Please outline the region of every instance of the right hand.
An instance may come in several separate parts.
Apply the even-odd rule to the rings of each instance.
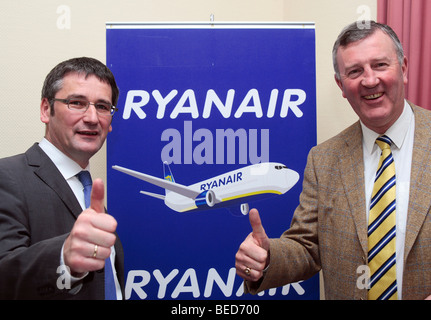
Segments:
[[[96,179],[93,183],[90,207],[82,212],[78,217],[69,235],[65,240],[63,252],[64,258],[64,262],[70,269],[70,273],[74,276],[79,277],[87,272],[99,270],[104,267],[105,259],[109,257],[111,252],[111,247],[115,244],[116,238],[115,232],[117,225],[116,220],[111,216],[105,213],[104,206],[104,185],[102,180]],[[97,244],[97,252],[94,250]],[[92,254],[97,253],[94,258]]]
[[[269,253],[270,245],[269,240],[262,225],[258,211],[255,208],[249,211],[249,218],[252,229],[252,231],[240,246],[235,258],[236,258],[235,265],[237,273],[240,276],[244,279],[252,282],[257,281],[263,276],[263,270],[269,265]],[[250,268],[250,274],[246,273],[246,268]]]

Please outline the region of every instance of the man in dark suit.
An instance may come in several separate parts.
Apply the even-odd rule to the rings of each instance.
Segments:
[[[299,205],[294,214],[291,226],[279,239],[268,239],[256,209],[250,212],[250,220],[253,231],[240,246],[236,256],[237,273],[245,279],[246,291],[254,293],[274,287],[309,278],[321,270],[324,281],[325,299],[426,299],[431,293],[431,212],[431,135],[431,113],[405,100],[404,86],[407,82],[407,61],[400,42],[393,30],[387,26],[371,21],[368,28],[354,23],[345,28],[338,37],[333,49],[335,80],[360,120],[334,137],[312,149],[308,157]],[[383,152],[375,141],[386,135],[391,141],[392,156],[385,158],[385,163],[395,163],[395,183],[389,189],[395,199],[377,219],[371,221],[371,198],[380,157]],[[369,226],[369,222],[379,221],[384,228],[391,228],[377,245],[373,246],[375,233]],[[392,250],[390,258],[385,260],[381,258],[386,251],[386,244]],[[370,264],[380,262],[379,270]],[[379,290],[378,295],[374,295],[374,289]],[[378,285],[381,279],[387,282]]]
[[[90,58],[77,58],[65,61],[56,66],[47,76],[44,83],[40,108],[41,120],[46,126],[44,139],[30,148],[25,153],[0,160],[0,299],[105,299],[105,268],[105,260],[112,267],[114,278],[113,290],[116,300],[124,297],[124,281],[123,252],[121,244],[115,233],[117,221],[104,211],[104,186],[102,180],[97,179],[93,182],[90,205],[85,198],[84,187],[77,175],[83,170],[89,171],[89,160],[102,146],[108,134],[112,129],[111,123],[119,93],[114,77],[108,68],[97,60]]]

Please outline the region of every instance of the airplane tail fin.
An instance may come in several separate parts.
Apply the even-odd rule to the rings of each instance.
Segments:
[[[174,178],[168,163],[165,160],[163,163],[164,179],[173,182],[175,182]],[[165,188],[165,192],[166,194],[170,191],[166,189]]]

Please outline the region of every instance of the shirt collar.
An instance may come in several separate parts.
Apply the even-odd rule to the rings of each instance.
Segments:
[[[65,179],[67,180],[73,177],[81,171],[83,170],[77,163],[63,153],[57,148],[49,141],[45,138],[43,138],[39,145],[41,148],[48,156],[53,162],[59,170]],[[85,169],[85,170],[89,170],[89,166]]]
[[[391,139],[395,146],[399,149],[401,148],[403,144],[414,115],[412,110],[406,100],[405,102],[403,111],[401,115],[393,125],[387,130],[385,134]],[[376,147],[375,140],[381,135],[366,127],[361,120],[361,124],[363,135],[365,150],[368,154],[372,154],[377,146]]]

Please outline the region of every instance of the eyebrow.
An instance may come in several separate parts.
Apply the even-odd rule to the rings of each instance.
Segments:
[[[389,57],[385,56],[380,57],[376,58],[375,58],[371,60],[371,65],[375,64],[375,63],[384,61],[385,62],[391,62],[394,60]],[[347,66],[346,64],[345,69],[345,71],[348,71],[362,66],[364,64],[360,63],[354,63],[354,64]],[[368,61],[367,62],[368,64]]]
[[[67,99],[81,99],[89,101],[89,99],[84,95],[76,94],[72,94],[68,96]],[[109,101],[104,99],[97,99],[99,100],[95,101],[96,103],[99,102],[110,104],[112,105],[113,104]]]
[[[371,59],[371,64],[382,61],[392,61],[393,59],[387,56],[383,56],[379,57]],[[359,66],[363,64],[359,62],[360,63],[355,63],[350,66],[346,67],[346,69]],[[368,64],[368,61],[367,62]]]

